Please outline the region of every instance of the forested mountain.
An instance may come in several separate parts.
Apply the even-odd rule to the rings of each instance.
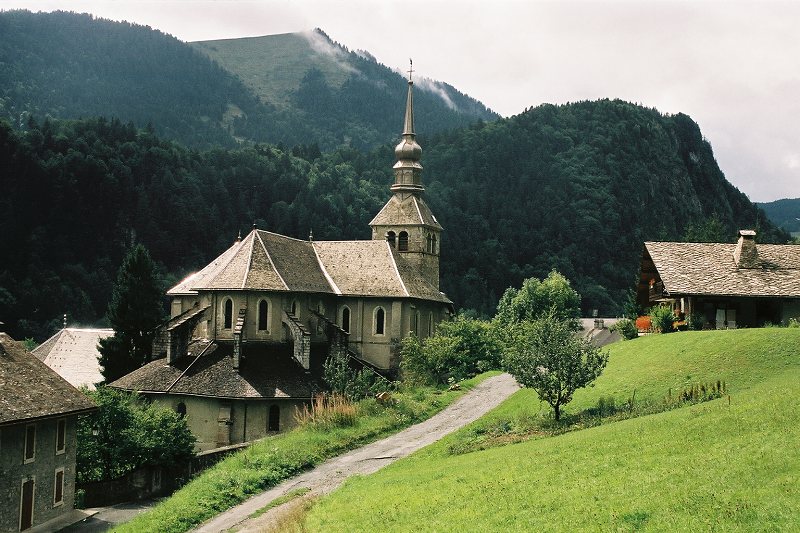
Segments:
[[[277,99],[278,105],[256,95],[253,84],[245,85],[235,72],[229,72],[192,45],[145,26],[96,19],[89,15],[61,12],[35,14],[27,11],[0,12],[0,115],[17,127],[31,116],[40,121],[46,118],[114,117],[142,128],[150,124],[161,137],[177,140],[190,147],[235,146],[237,141],[269,142],[290,147],[303,144],[329,149],[345,144],[367,149],[388,141],[401,125],[402,116],[387,114],[387,109],[402,109],[405,93],[401,77],[373,60],[345,51],[319,32],[308,33],[342,58],[333,64],[346,66],[346,77],[327,82],[331,69],[318,59],[306,39],[296,34],[292,41],[307,45],[290,47],[297,54],[290,59],[297,76],[283,86],[283,100]],[[467,124],[479,118],[497,117],[479,103],[464,96],[443,83],[436,86],[454,102],[452,106],[432,91],[418,91],[418,103],[427,115],[426,131],[437,131]],[[287,66],[286,36],[273,41],[267,37],[258,40],[258,60],[265,65]],[[207,52],[234,46],[237,40],[211,43],[202,48]]]
[[[800,197],[793,199],[782,199],[766,203],[759,203],[758,206],[763,209],[769,219],[776,225],[789,232],[795,233],[800,232]]]
[[[346,144],[362,148],[390,141],[397,135],[399,118],[385,110],[402,108],[407,93],[402,76],[379,63],[367,51],[354,52],[331,40],[321,29],[307,32],[246,38],[197,42],[192,44],[242,80],[264,102],[284,110],[313,130],[315,142],[324,148]],[[417,113],[417,129],[432,132],[466,126],[478,120],[492,120],[499,117],[479,102],[461,93],[448,84],[427,79],[416,79],[415,106]]]
[[[234,149],[191,150],[115,120],[93,119],[84,121],[27,123],[21,131],[0,125],[0,269],[0,318],[17,338],[33,335],[40,341],[57,328],[62,312],[83,323],[97,323],[105,311],[114,277],[126,249],[135,241],[146,245],[162,270],[166,285],[207,264],[255,221],[261,228],[304,239],[312,228],[316,239],[367,239],[371,233],[367,225],[389,196],[394,156],[391,144],[366,153],[347,147],[325,154],[299,146],[291,153],[266,145]],[[733,242],[738,228],[757,228],[759,242],[786,241],[789,235],[773,226],[747,198],[724,179],[697,125],[686,115],[669,116],[624,102],[606,101],[540,106],[512,118],[421,138],[427,200],[445,229],[441,246],[442,288],[458,306],[490,315],[504,289],[530,276],[544,277],[554,267],[570,278],[583,298],[584,312],[595,308],[605,315],[619,313],[636,279],[643,240],[681,238],[712,220]]]

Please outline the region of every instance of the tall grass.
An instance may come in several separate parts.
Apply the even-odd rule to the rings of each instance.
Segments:
[[[320,430],[329,430],[340,427],[350,427],[356,424],[359,410],[357,405],[340,394],[335,393],[331,394],[319,394],[315,396],[310,406],[306,405],[295,411],[294,418],[298,425],[302,427],[308,427]]]

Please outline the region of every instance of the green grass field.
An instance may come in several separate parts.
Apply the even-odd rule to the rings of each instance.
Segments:
[[[309,513],[306,526],[312,531],[573,531],[800,531],[800,381],[800,330],[775,328],[712,332],[686,332],[642,338],[613,345],[608,367],[595,386],[581,392],[567,410],[574,413],[594,405],[600,396],[614,396],[620,403],[634,393],[641,403],[660,403],[670,388],[675,391],[693,383],[726,380],[730,397],[700,404],[483,451],[454,455],[449,452],[455,441],[472,438],[476,428],[521,416],[540,416],[544,407],[529,390],[521,391],[488,416],[440,442],[371,476],[351,480],[340,490],[321,500]]]

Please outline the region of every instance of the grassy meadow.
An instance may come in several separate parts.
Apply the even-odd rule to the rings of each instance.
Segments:
[[[581,391],[567,409],[566,427],[574,422],[576,431],[553,432],[548,408],[528,389],[519,392],[486,417],[435,444],[370,476],[353,479],[310,509],[305,526],[309,531],[572,531],[777,531],[800,530],[800,456],[796,444],[800,439],[800,329],[771,328],[655,335],[612,345],[609,365],[594,387]],[[715,400],[656,413],[671,389],[674,395],[695,383],[709,383],[725,380],[730,394]],[[620,420],[611,417],[599,426],[585,427],[586,410],[595,407],[600,397],[613,397],[617,406],[625,405],[635,392],[634,411],[654,414]],[[500,427],[511,433],[523,427],[527,441],[498,447],[504,439],[489,440],[490,449],[470,452],[469,443]]]

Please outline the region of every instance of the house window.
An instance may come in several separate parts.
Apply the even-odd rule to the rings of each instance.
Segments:
[[[224,329],[231,329],[232,325],[233,303],[231,299],[226,299],[224,305]]]
[[[341,327],[345,332],[350,333],[350,311],[349,307],[345,306],[342,308],[341,321]]]
[[[186,404],[183,402],[179,402],[175,408],[176,413],[182,418],[186,416],[187,408],[186,409]]]
[[[65,452],[66,436],[66,419],[59,419],[57,422],[56,441],[55,454],[62,454]]]
[[[54,496],[53,505],[58,506],[63,504],[64,480],[64,467],[55,470],[54,487]]]
[[[35,457],[36,428],[35,424],[30,424],[26,426],[25,442],[24,453],[24,463],[29,463],[34,461]]]
[[[269,410],[268,425],[267,430],[271,432],[275,432],[279,431],[280,427],[280,409],[278,405],[272,405]]]
[[[393,249],[396,245],[396,235],[394,231],[388,231],[386,235],[386,239],[389,244]]]
[[[406,231],[402,231],[399,233],[398,244],[398,250],[401,251],[407,251],[408,249],[408,234]]]
[[[385,330],[385,312],[383,308],[379,307],[375,310],[374,331],[376,335],[383,335]]]
[[[268,311],[269,306],[267,300],[260,300],[258,308],[258,331],[268,331]]]

